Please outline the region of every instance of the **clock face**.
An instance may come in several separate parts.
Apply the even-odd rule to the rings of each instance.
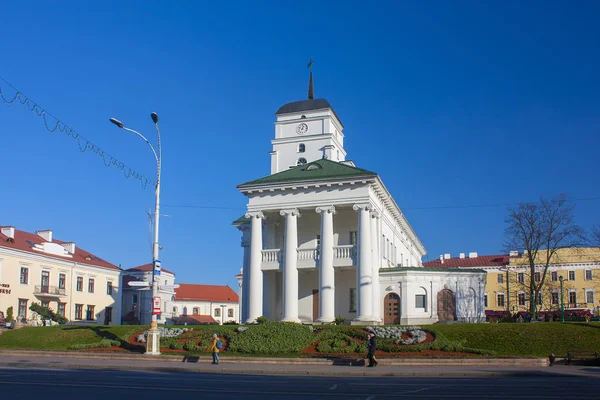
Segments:
[[[296,129],[296,132],[301,135],[306,133],[308,130],[308,126],[306,123],[302,123],[298,125]]]

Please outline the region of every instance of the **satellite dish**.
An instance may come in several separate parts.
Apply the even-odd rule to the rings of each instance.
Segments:
[[[149,282],[137,281],[131,281],[127,284],[130,286],[135,287],[147,287],[151,285]]]

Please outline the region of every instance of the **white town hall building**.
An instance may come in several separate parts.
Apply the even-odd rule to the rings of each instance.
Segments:
[[[483,293],[485,288],[485,272],[481,270],[462,270],[447,268],[424,268],[421,260],[427,251],[377,174],[357,167],[345,158],[343,124],[326,99],[314,99],[311,72],[308,99],[285,104],[276,112],[275,133],[271,155],[271,175],[239,185],[238,189],[248,198],[247,213],[233,223],[242,233],[243,258],[241,304],[242,322],[250,323],[262,315],[271,320],[310,323],[332,323],[338,316],[353,324],[426,324],[443,320],[484,321]]]

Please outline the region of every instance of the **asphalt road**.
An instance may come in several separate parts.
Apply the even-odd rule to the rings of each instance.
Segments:
[[[419,378],[377,377],[355,378],[300,376],[263,376],[187,373],[174,373],[118,371],[0,368],[0,385],[3,397],[31,399],[56,399],[83,398],[87,400],[98,399],[124,399],[132,397],[146,399],[186,398],[219,399],[229,398],[260,399],[308,398],[313,399],[389,399],[393,398],[416,399],[563,399],[567,398],[586,399],[597,399],[600,392],[600,379],[581,377],[524,377],[450,378]]]

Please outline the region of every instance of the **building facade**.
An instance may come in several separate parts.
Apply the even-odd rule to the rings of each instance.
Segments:
[[[123,317],[123,323],[147,325],[151,323],[153,302],[151,286],[142,287],[130,285],[130,282],[145,282],[150,286],[152,282],[152,264],[145,264],[123,271],[123,309],[122,313]],[[162,268],[159,276],[156,278],[158,283],[158,296],[160,297],[161,313],[156,317],[159,324],[167,324],[172,323],[174,316],[173,310],[175,298],[175,274],[168,269]]]
[[[180,284],[175,291],[175,299],[173,308],[174,318],[178,325],[183,323],[192,324],[197,323],[201,324],[210,323],[217,323],[221,325],[225,323],[240,323],[239,303],[239,299],[235,291],[228,286],[193,284]]]
[[[312,98],[285,104],[276,112],[275,133],[271,155],[271,175],[239,185],[238,189],[248,198],[247,213],[233,223],[242,233],[242,245],[244,249],[242,276],[242,321],[249,323],[261,315],[273,320],[294,322],[331,323],[338,317],[357,324],[412,323],[433,323],[450,315],[457,320],[456,310],[471,307],[464,317],[475,321],[483,316],[483,296],[485,273],[481,271],[426,271],[420,261],[427,252],[379,176],[375,173],[358,167],[345,158],[343,124],[327,100]],[[469,296],[457,297],[457,285]],[[468,297],[474,300],[462,307]],[[451,306],[448,296],[456,300]]]
[[[32,303],[38,303],[49,308],[68,319],[72,323],[119,325],[121,320],[121,291],[120,268],[76,246],[75,242],[66,242],[54,239],[52,230],[39,231],[31,233],[18,230],[11,226],[2,226],[0,230],[0,309],[6,314],[6,309],[13,306],[13,313],[18,323],[29,324],[38,324],[42,322],[29,309]]]

